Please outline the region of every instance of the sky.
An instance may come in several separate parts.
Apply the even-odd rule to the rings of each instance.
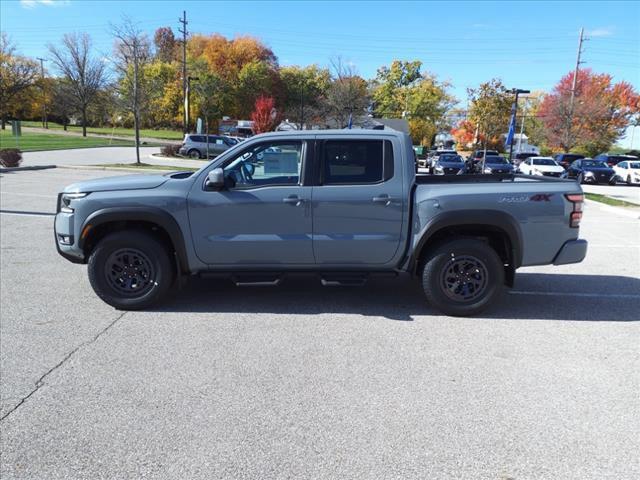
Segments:
[[[507,87],[550,91],[560,78],[575,67],[579,30],[584,27],[587,40],[584,44],[581,67],[611,74],[615,81],[627,81],[640,91],[640,2],[587,1],[563,2],[540,1],[488,2],[297,1],[272,2],[150,1],[49,0],[0,0],[0,26],[17,46],[20,53],[33,57],[48,57],[47,44],[57,42],[65,32],[86,32],[91,35],[97,51],[107,56],[113,47],[109,24],[118,24],[126,14],[151,35],[159,26],[171,26],[177,35],[178,19],[186,10],[189,32],[209,34],[215,32],[230,37],[247,34],[257,37],[271,47],[282,65],[328,65],[330,58],[340,56],[366,78],[374,78],[379,66],[388,65],[395,59],[423,61],[423,69],[450,83],[450,91],[459,101],[458,107],[466,108],[466,89],[497,76]],[[635,131],[633,147],[640,148],[640,126]],[[631,131],[620,145],[631,147]]]

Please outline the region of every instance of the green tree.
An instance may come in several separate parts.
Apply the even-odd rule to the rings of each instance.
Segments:
[[[439,82],[435,76],[430,74],[421,72],[421,61],[405,62],[395,60],[390,66],[378,69],[377,77],[372,83],[374,106],[376,116],[391,118],[407,118],[409,123],[412,138],[414,142],[430,145],[437,131],[450,128],[446,123],[445,115],[455,102],[454,98],[447,93],[448,84]]]
[[[264,61],[254,60],[244,65],[239,71],[234,90],[235,107],[233,112],[237,118],[249,118],[253,110],[257,99],[262,96],[271,96],[277,98],[281,96],[278,91],[278,78],[277,73],[271,65]]]
[[[15,54],[15,48],[6,33],[2,32],[0,39],[0,108],[1,128],[5,129],[6,120],[9,115],[15,115],[24,107],[24,103],[33,88],[37,84],[39,77],[39,71],[38,64],[32,60]]]
[[[499,79],[493,79],[488,82],[482,83],[476,88],[467,88],[470,106],[469,111],[469,118],[474,124],[478,126],[480,136],[484,138],[483,146],[499,149],[504,148],[500,135],[506,132],[508,129],[511,108],[513,101],[513,96],[505,87]]]
[[[320,68],[316,65],[311,65],[306,67],[292,66],[280,68],[280,77],[284,92],[283,117],[301,125],[305,123],[317,123],[322,121],[323,114],[322,109],[322,102],[330,85],[331,77],[329,70]]]

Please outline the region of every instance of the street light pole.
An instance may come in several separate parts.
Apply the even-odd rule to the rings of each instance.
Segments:
[[[517,107],[519,94],[527,94],[531,92],[529,90],[519,89],[514,88],[510,91],[515,94],[515,109],[514,113],[515,114],[517,119]],[[512,152],[513,154],[513,139],[511,139],[509,153],[509,162],[513,163]]]

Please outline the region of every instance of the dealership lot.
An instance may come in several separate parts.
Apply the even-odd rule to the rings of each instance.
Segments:
[[[277,288],[237,288],[224,281],[190,280],[182,291],[154,311],[121,313],[100,302],[91,291],[84,266],[71,264],[56,255],[52,231],[56,194],[67,183],[120,172],[57,169],[1,174],[0,358],[2,478],[266,478],[637,478],[640,474],[640,313],[640,223],[638,210],[620,210],[588,202],[581,234],[591,242],[584,264],[521,269],[514,290],[483,317],[464,319],[439,316],[424,303],[418,287],[409,281],[375,281],[360,289],[327,289],[310,279],[292,280]]]

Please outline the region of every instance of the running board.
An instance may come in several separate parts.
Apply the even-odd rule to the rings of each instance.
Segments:
[[[278,286],[282,282],[282,278],[280,275],[264,274],[241,274],[237,275],[233,275],[231,278],[232,282],[237,286]]]
[[[337,273],[335,274],[321,274],[320,276],[321,284],[324,286],[363,286],[366,282],[368,278],[368,274],[359,274],[355,273],[351,274],[347,273]]]

